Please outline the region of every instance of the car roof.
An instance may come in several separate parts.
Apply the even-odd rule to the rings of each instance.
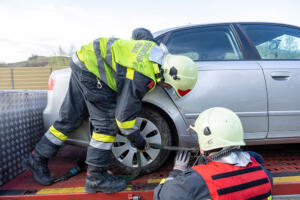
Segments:
[[[237,24],[260,24],[271,25],[288,26],[296,28],[300,28],[294,25],[280,23],[272,22],[224,22],[222,23],[218,23],[200,24],[192,24],[181,26],[164,29],[153,33],[153,35],[155,38],[166,33],[171,31],[183,29],[188,28],[204,26],[211,26],[220,25]]]

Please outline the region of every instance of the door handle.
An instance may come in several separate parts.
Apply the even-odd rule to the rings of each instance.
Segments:
[[[291,76],[290,72],[284,71],[274,71],[276,72],[271,72],[271,74],[272,78],[277,79],[286,79],[291,77]]]

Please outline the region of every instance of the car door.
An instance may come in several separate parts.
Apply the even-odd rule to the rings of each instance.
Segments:
[[[268,138],[296,137],[300,137],[300,29],[296,27],[282,25],[268,24],[242,24],[241,27],[248,36],[262,59],[259,62],[265,73],[268,94],[269,129]]]
[[[243,124],[246,139],[260,139],[266,137],[268,129],[267,102],[267,96],[264,76],[261,68],[256,61],[244,61],[240,45],[239,46],[233,30],[230,25],[222,25],[204,26],[181,29],[172,32],[164,43],[167,45],[170,53],[175,54],[185,55],[191,58],[196,62],[198,71],[198,80],[195,87],[192,91],[182,98],[178,99],[172,90],[169,93],[189,124],[192,124],[200,113],[209,108],[218,106],[229,108],[238,114]]]

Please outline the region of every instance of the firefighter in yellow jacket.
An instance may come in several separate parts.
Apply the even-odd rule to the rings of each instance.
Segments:
[[[62,144],[80,123],[84,119],[89,115],[93,128],[92,137],[88,147],[86,162],[88,165],[88,169],[85,186],[85,190],[90,193],[100,192],[109,193],[117,192],[126,188],[126,182],[123,180],[111,174],[107,173],[106,168],[110,162],[110,154],[112,146],[119,129],[137,149],[143,151],[147,150],[148,146],[144,138],[142,137],[138,128],[135,124],[136,118],[142,106],[142,99],[146,93],[151,92],[157,84],[167,88],[173,87],[176,93],[179,97],[183,96],[193,88],[197,79],[197,73],[196,66],[192,60],[184,56],[176,55],[172,55],[167,52],[165,47],[159,46],[153,41],[141,40],[125,40],[114,38],[99,38],[88,44],[81,47],[71,59],[70,64],[72,71],[68,90],[63,103],[60,109],[59,117],[44,135],[35,147],[35,151],[23,160],[23,165],[26,169],[31,170],[36,181],[44,185],[49,185],[53,183],[53,179],[50,175],[48,168],[48,159],[54,156]]]

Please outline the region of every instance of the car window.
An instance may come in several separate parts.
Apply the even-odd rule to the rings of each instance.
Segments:
[[[242,59],[242,55],[237,43],[229,26],[213,26],[211,27],[200,27],[184,30],[177,31],[171,34],[170,38],[167,42],[167,46],[170,53],[184,55],[189,57],[195,61],[202,61],[225,60],[235,60]]]
[[[298,29],[284,26],[268,25],[242,25],[242,27],[245,31],[256,48],[262,59],[300,59],[300,30]]]

